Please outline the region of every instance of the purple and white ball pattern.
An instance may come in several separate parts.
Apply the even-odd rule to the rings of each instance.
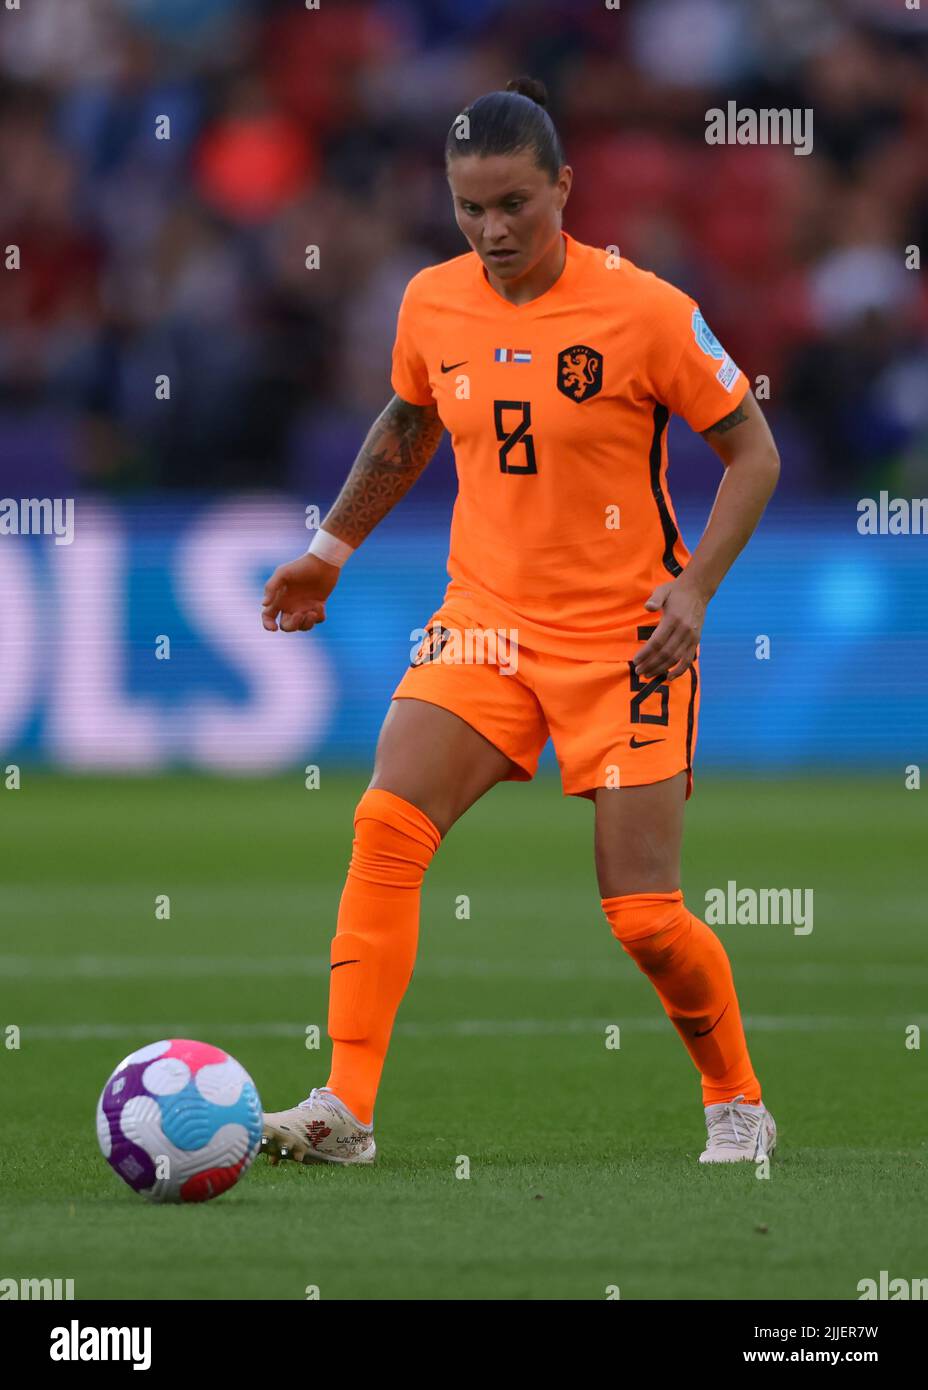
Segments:
[[[261,1104],[254,1083],[241,1065],[224,1050],[191,1040],[175,1039],[153,1043],[130,1054],[119,1064],[104,1087],[97,1106],[97,1134],[101,1150],[111,1166],[130,1187],[154,1202],[206,1201],[233,1186],[259,1151],[262,1131]]]

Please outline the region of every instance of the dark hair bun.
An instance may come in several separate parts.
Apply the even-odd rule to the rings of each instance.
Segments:
[[[542,108],[547,108],[548,94],[546,86],[541,80],[524,75],[512,79],[507,82],[505,90],[526,96]]]

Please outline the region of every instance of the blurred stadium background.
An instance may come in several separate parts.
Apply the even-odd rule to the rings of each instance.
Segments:
[[[576,178],[564,225],[578,238],[620,250],[698,297],[713,328],[751,378],[770,377],[768,412],[784,460],[781,488],[760,532],[714,604],[706,630],[700,767],[893,766],[915,759],[928,719],[928,618],[923,537],[858,535],[857,499],[924,494],[928,477],[928,305],[923,272],[905,267],[905,247],[928,246],[928,16],[891,0],[630,0],[618,10],[576,0],[324,0],[316,12],[296,0],[34,0],[0,16],[2,239],[22,249],[22,267],[0,279],[0,496],[76,497],[76,543],[5,537],[0,545],[0,754],[64,767],[282,769],[305,761],[366,765],[390,693],[441,589],[454,470],[447,438],[420,483],[349,567],[325,628],[295,643],[268,639],[256,622],[261,584],[273,565],[306,548],[305,508],[328,508],[373,417],[386,402],[396,309],[406,282],[423,265],[462,252],[440,161],[444,132],[463,104],[521,71],[544,78]],[[705,111],[732,99],[742,106],[814,109],[814,152],[805,158],[783,147],[705,145]],[[710,449],[677,420],[671,434],[671,486],[688,542],[695,543],[718,481]],[[172,638],[171,661],[154,659],[157,636]],[[155,399],[157,374],[171,376],[171,400]],[[771,661],[755,659],[756,636],[771,637]],[[320,246],[321,269],[306,269],[306,246]],[[156,118],[170,115],[170,139],[155,139]]]

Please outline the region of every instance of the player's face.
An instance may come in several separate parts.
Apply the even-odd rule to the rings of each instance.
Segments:
[[[561,229],[561,214],[569,192],[572,175],[569,166],[563,166],[555,183],[535,163],[532,151],[527,149],[510,155],[469,155],[456,157],[449,162],[448,175],[458,227],[489,271],[501,280],[514,281],[529,273],[555,244]]]

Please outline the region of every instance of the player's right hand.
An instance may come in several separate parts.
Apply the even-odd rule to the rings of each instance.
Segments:
[[[262,608],[262,626],[269,631],[277,631],[279,618],[279,630],[287,632],[308,631],[317,624],[325,621],[325,601],[334,589],[340,574],[339,568],[321,560],[318,556],[307,553],[292,561],[278,567],[266,583]]]

